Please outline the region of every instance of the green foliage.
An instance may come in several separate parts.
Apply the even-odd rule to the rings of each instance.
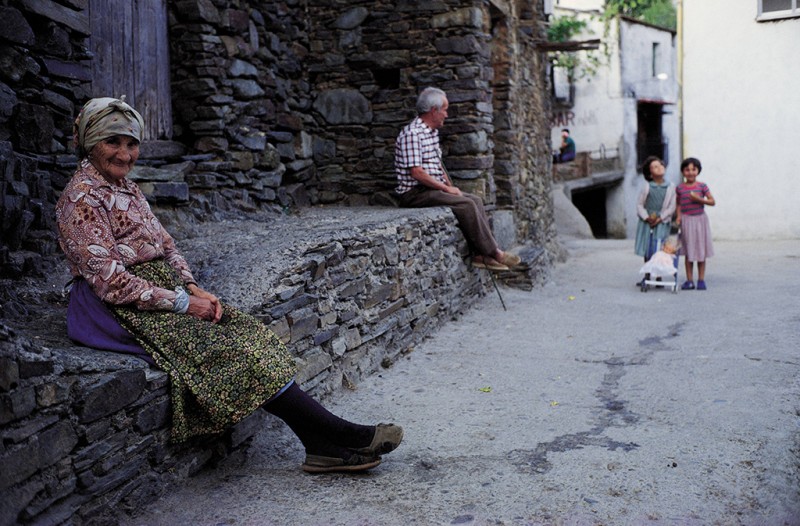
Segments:
[[[673,30],[677,30],[677,15],[675,7],[670,0],[660,0],[662,1],[654,2],[643,11],[642,17],[645,22],[661,27]]]
[[[602,61],[594,51],[576,51],[572,52],[560,51],[555,51],[550,54],[552,63],[554,67],[565,69],[570,82],[574,82],[578,78],[594,75]],[[587,20],[581,20],[576,16],[553,17],[548,30],[548,40],[552,42],[565,42],[573,40],[587,27]]]
[[[672,0],[606,0],[606,5],[604,15],[604,19],[607,21],[618,15],[624,15],[654,25],[673,30],[677,28],[677,14],[674,6]]]
[[[565,42],[570,40],[576,35],[586,28],[587,22],[583,20],[579,20],[576,16],[571,17],[564,16],[554,18],[549,27],[547,33],[549,42]]]

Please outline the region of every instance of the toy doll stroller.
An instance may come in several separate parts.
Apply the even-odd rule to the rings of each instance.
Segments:
[[[679,259],[677,245],[673,254],[669,254],[663,250],[666,239],[655,237],[655,229],[650,229],[647,253],[647,261],[640,272],[645,274],[640,283],[641,292],[646,292],[652,287],[658,287],[670,289],[673,293],[677,293],[678,289],[678,263]],[[655,278],[662,278],[661,282]]]

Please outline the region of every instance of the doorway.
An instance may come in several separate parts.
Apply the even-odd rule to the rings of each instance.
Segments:
[[[663,160],[665,166],[668,161],[668,156],[667,145],[663,133],[662,117],[663,113],[663,104],[660,103],[639,101],[637,105],[637,167],[642,165],[645,159],[649,156],[656,156]]]
[[[572,203],[577,208],[587,221],[595,238],[600,239],[606,239],[608,236],[606,200],[607,200],[606,187],[602,186],[584,188],[572,190]]]

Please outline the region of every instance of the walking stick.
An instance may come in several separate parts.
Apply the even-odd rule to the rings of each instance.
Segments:
[[[488,269],[486,269],[490,276],[490,278],[492,282],[500,300],[503,307],[504,311],[507,311],[507,309],[500,291],[495,279],[494,274],[492,271],[487,268]]]
[[[505,312],[507,309],[500,291],[495,279],[493,271],[487,268],[487,272],[488,272],[493,285],[497,293]],[[449,185],[450,186],[454,186],[441,158],[439,155],[440,166],[442,170],[444,176]]]

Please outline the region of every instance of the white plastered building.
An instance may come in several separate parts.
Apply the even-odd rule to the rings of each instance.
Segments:
[[[714,239],[800,239],[800,113],[800,56],[800,0],[681,0],[679,4],[679,34],[681,48],[683,139],[684,155],[700,158],[704,168],[698,179],[708,184],[718,206],[707,208]]]
[[[556,68],[553,75],[556,99],[551,126],[552,143],[554,150],[559,146],[561,129],[568,127],[579,151],[591,156],[593,169],[590,177],[563,183],[564,191],[589,222],[596,237],[634,237],[637,223],[636,208],[637,197],[644,182],[639,166],[647,155],[657,155],[667,162],[667,180],[677,183],[679,179],[680,137],[677,73],[677,40],[675,32],[623,17],[613,20],[606,29],[600,16],[604,2],[600,0],[558,0],[553,7],[552,17],[575,16],[587,22],[587,27],[576,39],[601,38],[605,46],[597,51],[603,62],[594,74],[576,79],[571,94],[564,73]],[[614,163],[604,162],[616,158]]]

